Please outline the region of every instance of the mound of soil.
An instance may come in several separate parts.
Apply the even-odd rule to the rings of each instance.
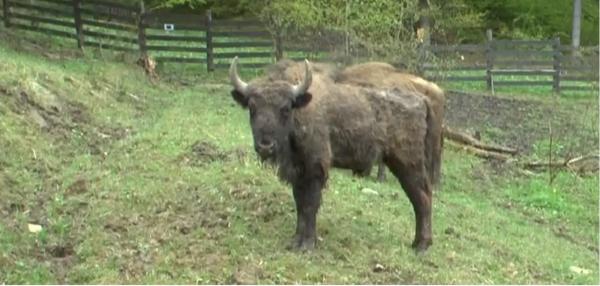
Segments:
[[[185,153],[180,156],[180,160],[184,163],[189,164],[193,166],[200,166],[214,162],[219,161],[241,160],[245,158],[247,154],[245,150],[239,148],[229,152],[225,152],[220,150],[216,145],[208,141],[198,140],[193,144],[189,147],[189,151]]]
[[[87,107],[79,102],[73,101],[55,91],[44,83],[29,79],[16,88],[11,90],[0,87],[0,98],[9,108],[13,112],[48,134],[54,139],[65,142],[71,140],[74,134],[80,135],[86,142],[92,154],[104,154],[108,149],[103,147],[112,141],[123,139],[131,133],[130,129],[117,126],[107,126],[94,121]]]

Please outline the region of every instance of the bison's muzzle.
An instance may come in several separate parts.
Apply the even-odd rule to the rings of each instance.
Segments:
[[[277,144],[275,140],[273,140],[266,138],[262,138],[260,141],[255,143],[255,151],[258,153],[262,160],[266,160],[272,158],[276,153]]]

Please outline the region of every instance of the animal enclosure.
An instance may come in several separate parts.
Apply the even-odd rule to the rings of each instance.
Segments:
[[[179,14],[168,11],[146,11],[143,4],[131,6],[102,0],[2,0],[2,20],[4,27],[37,32],[73,40],[79,48],[92,47],[110,50],[139,53],[143,56],[147,55],[161,63],[178,63],[204,66],[208,71],[227,67],[231,58],[238,55],[244,68],[259,68],[273,63],[284,56],[294,59],[308,58],[326,60],[340,50],[343,41],[337,33],[324,31],[303,41],[294,40],[294,35],[286,37],[274,36],[257,19],[229,20],[213,19],[210,10],[203,14]],[[496,40],[488,32],[488,41],[483,44],[434,45],[421,48],[420,71],[429,80],[453,82],[466,82],[494,91],[497,87],[516,86],[546,86],[558,93],[564,90],[596,90],[598,86],[598,47],[583,48],[574,52],[570,46],[561,45],[558,39],[546,40]],[[291,34],[304,34],[300,30]]]

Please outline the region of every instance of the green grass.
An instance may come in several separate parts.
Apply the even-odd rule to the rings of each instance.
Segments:
[[[151,83],[131,64],[106,61],[90,56],[51,61],[32,52],[18,52],[3,41],[0,48],[0,169],[0,283],[266,283],[449,283],[553,283],[598,284],[598,176],[581,177],[561,171],[550,186],[546,173],[523,175],[513,168],[501,173],[480,159],[449,149],[444,153],[443,188],[434,195],[434,246],[423,256],[416,255],[410,247],[414,228],[412,209],[399,184],[390,178],[384,183],[354,177],[347,171],[333,170],[319,216],[318,230],[321,240],[315,252],[304,254],[287,251],[284,247],[293,232],[295,218],[290,188],[278,181],[272,169],[260,165],[252,152],[248,115],[231,100],[228,88],[203,83],[224,83],[225,73],[203,74],[186,86],[165,82]],[[42,130],[31,118],[31,109],[53,119],[54,125]],[[53,96],[41,96],[47,90],[63,105],[62,111],[53,113],[40,108],[51,104]],[[41,224],[43,232],[29,233],[27,223]],[[579,274],[569,270],[573,265],[588,270],[589,274]],[[362,194],[364,186],[378,191],[380,196]],[[376,263],[385,266],[384,272],[373,272]],[[23,101],[23,93],[38,105]]]

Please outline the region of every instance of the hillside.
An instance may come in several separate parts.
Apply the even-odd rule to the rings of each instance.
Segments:
[[[384,184],[371,179],[353,177],[348,171],[333,171],[319,216],[319,245],[313,253],[295,253],[284,249],[295,225],[294,205],[289,187],[279,182],[271,169],[258,163],[253,152],[247,114],[231,100],[228,85],[202,85],[207,80],[224,83],[222,73],[198,78],[190,85],[149,81],[140,69],[126,60],[118,62],[65,50],[53,50],[40,43],[17,42],[4,34],[0,41],[0,243],[0,283],[128,283],[260,283],[369,283],[374,284],[449,283],[541,283],[598,284],[598,175],[581,177],[569,172],[559,172],[551,185],[547,173],[523,172],[511,166],[499,167],[456,150],[445,150],[442,189],[434,194],[434,244],[425,255],[416,255],[410,247],[414,226],[412,208],[398,183],[390,176]],[[573,103],[538,102],[573,114],[562,121],[578,119],[576,106],[598,104],[596,99]],[[532,150],[532,158],[545,155],[542,143]],[[360,191],[364,188],[375,190],[377,195]]]

